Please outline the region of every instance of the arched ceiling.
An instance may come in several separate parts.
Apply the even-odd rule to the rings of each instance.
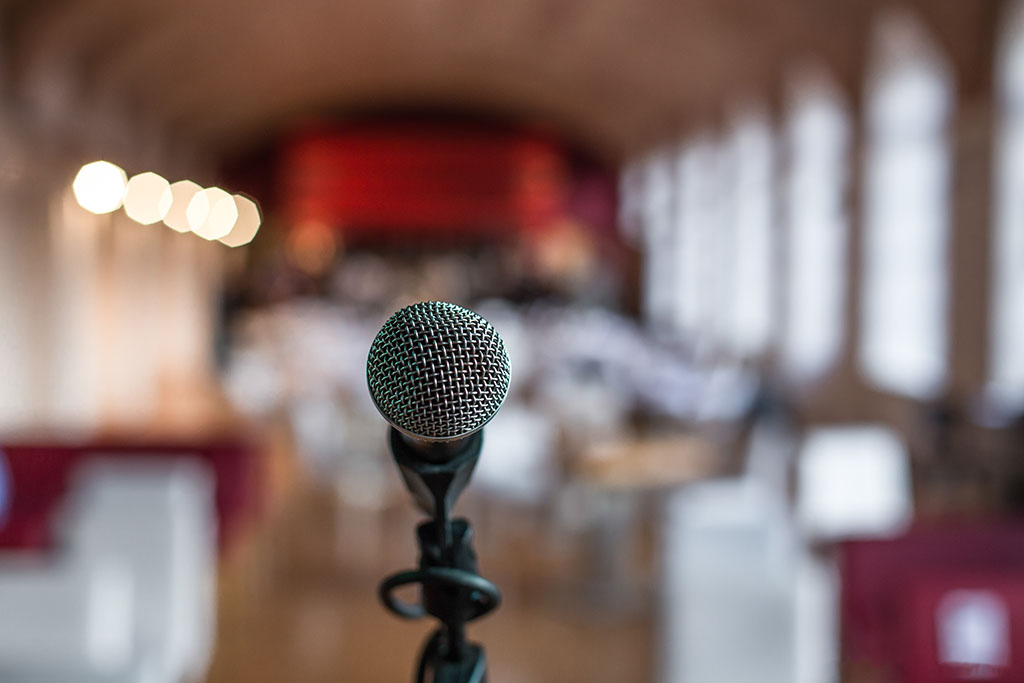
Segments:
[[[298,0],[263,3],[239,0],[1,0],[5,59],[11,79],[22,85],[60,73],[73,82],[77,97],[131,108],[190,141],[230,154],[267,141],[301,117],[356,108],[408,105],[466,107],[553,124],[613,159],[715,114],[730,98],[764,94],[789,60],[821,52],[843,79],[853,77],[863,36],[876,3],[860,0],[503,0]]]

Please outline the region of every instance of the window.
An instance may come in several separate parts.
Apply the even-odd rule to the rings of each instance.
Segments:
[[[867,87],[864,267],[862,282],[862,324],[859,357],[865,376],[876,386],[918,398],[928,398],[943,387],[947,362],[947,294],[950,155],[947,127],[952,105],[953,86],[949,69],[919,24],[906,14],[889,14],[879,23]]]
[[[773,219],[773,188],[774,140],[768,114],[761,108],[748,108],[739,112],[732,120],[727,144],[730,161],[730,196],[726,197],[731,219],[731,263],[724,264],[731,268],[733,297],[732,306],[725,309],[731,316],[728,338],[735,353],[740,356],[751,356],[763,352],[768,345],[773,329],[775,294],[774,286]]]
[[[643,288],[645,312],[648,322],[658,331],[668,331],[674,329],[679,301],[678,277],[673,257],[677,240],[676,228],[673,223],[674,192],[672,159],[670,155],[662,151],[652,154],[644,165],[642,217],[643,228],[644,274]]]
[[[997,152],[995,231],[993,242],[993,298],[990,376],[994,389],[1003,399],[1018,404],[1024,403],[1024,281],[1024,3],[1016,3],[1008,21],[997,63],[998,102],[1000,110]]]
[[[711,136],[699,135],[688,140],[681,146],[678,157],[678,197],[676,227],[682,241],[678,253],[677,269],[681,274],[682,295],[680,313],[681,328],[693,343],[698,356],[707,352],[719,334],[721,304],[729,297],[720,286],[725,280],[722,276],[722,242],[719,228],[721,224],[720,177],[722,159],[719,148]]]
[[[806,70],[796,74],[789,95],[785,141],[788,158],[785,197],[787,223],[786,248],[789,277],[786,288],[786,327],[783,333],[782,358],[787,371],[800,378],[810,378],[827,370],[837,357],[844,333],[844,303],[847,266],[847,237],[848,221],[843,203],[848,176],[849,117],[847,107],[832,82],[820,71]]]

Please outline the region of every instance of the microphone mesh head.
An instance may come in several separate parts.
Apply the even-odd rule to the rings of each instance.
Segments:
[[[465,308],[447,302],[422,302],[399,310],[382,327],[371,346],[367,362],[367,376],[370,393],[376,405],[387,421],[400,430],[412,436],[432,440],[449,440],[469,435],[484,426],[500,408],[508,391],[510,376],[509,360],[501,338],[493,327],[479,315]]]

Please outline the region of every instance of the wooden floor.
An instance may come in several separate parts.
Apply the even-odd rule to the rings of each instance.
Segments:
[[[220,582],[218,641],[208,683],[322,683],[334,682],[387,683],[410,681],[419,647],[432,628],[427,621],[405,622],[385,612],[376,599],[376,585],[387,573],[414,565],[413,529],[416,517],[406,504],[384,512],[347,509],[325,491],[306,491],[293,497],[278,514],[226,559]],[[481,571],[500,585],[506,597],[500,609],[470,627],[470,637],[487,648],[491,683],[638,683],[653,680],[653,643],[649,600],[623,600],[622,587],[573,581],[571,557],[572,539],[551,545],[533,543],[533,533],[501,531],[501,543],[486,543],[478,528]]]

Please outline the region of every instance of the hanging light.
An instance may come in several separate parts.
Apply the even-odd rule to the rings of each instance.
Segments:
[[[131,218],[142,225],[150,225],[163,219],[172,205],[173,197],[168,181],[158,174],[151,172],[146,172],[132,177],[128,182],[124,197],[124,203],[125,213]]]
[[[235,194],[233,198],[237,209],[238,218],[229,234],[219,240],[223,244],[232,247],[238,247],[250,243],[255,236],[261,224],[261,216],[257,204],[252,200],[244,196]]]
[[[115,211],[122,205],[127,183],[126,173],[118,166],[106,161],[96,161],[83,165],[75,177],[72,186],[73,192],[78,203],[82,208],[95,214],[105,214]]]
[[[211,187],[197,193],[192,199],[186,211],[188,223],[193,232],[207,240],[215,240],[223,238],[229,234],[237,221],[239,213],[233,197],[221,188]]]

